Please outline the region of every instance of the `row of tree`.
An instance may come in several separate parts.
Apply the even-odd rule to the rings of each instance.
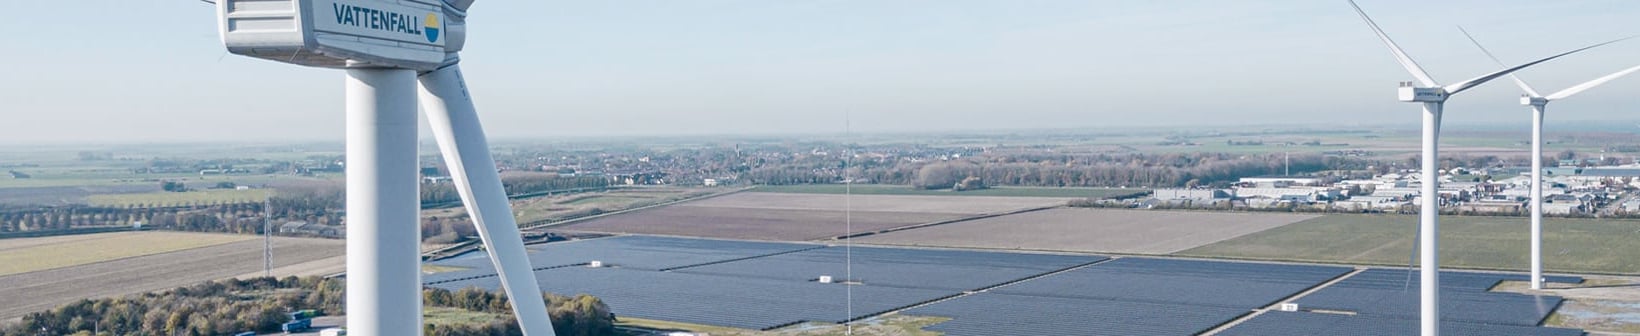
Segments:
[[[527,195],[558,191],[598,189],[610,187],[610,182],[608,178],[601,176],[559,176],[555,174],[510,174],[503,177],[503,187],[509,196]],[[455,203],[461,201],[459,194],[452,183],[435,183],[431,184],[423,184],[420,189],[420,195],[421,203],[425,205]]]
[[[0,328],[0,336],[63,335],[92,335],[93,330],[102,335],[184,335],[188,336],[225,335],[248,331],[263,333],[279,332],[282,323],[288,322],[289,312],[312,309],[323,315],[343,314],[346,281],[311,276],[305,277],[234,279],[207,282],[164,291],[68,303],[51,310],[26,314],[19,322]],[[522,335],[505,296],[474,288],[453,291],[424,288],[423,297],[426,306],[455,308],[498,315],[496,320],[467,324],[429,324],[424,326],[426,335],[461,336]],[[607,305],[595,297],[584,295],[573,297],[545,294],[551,319],[557,335],[600,336],[614,335],[614,316]]]
[[[1252,155],[1213,153],[1191,153],[1187,154],[1075,155],[1018,154],[986,156],[927,162],[857,162],[845,167],[841,161],[834,165],[799,165],[755,168],[743,174],[744,178],[759,184],[834,183],[843,179],[852,179],[874,183],[907,185],[936,189],[952,188],[972,176],[985,185],[1068,187],[1074,186],[1095,187],[1171,187],[1184,186],[1192,180],[1202,183],[1231,182],[1241,177],[1365,168],[1371,164],[1354,158],[1314,155],[1295,155],[1287,159],[1280,154]]]
[[[82,300],[66,304],[49,311],[29,313],[19,322],[0,330],[0,336],[91,334],[94,330],[107,335],[222,335],[247,331],[276,332],[288,318],[287,311],[312,309],[328,313],[342,312],[343,281],[336,279],[286,277],[281,279],[264,277],[245,280],[235,279],[209,282],[157,292],[93,300]]]
[[[453,308],[501,315],[506,317],[483,325],[458,325],[428,326],[427,331],[429,335],[453,336],[462,335],[521,335],[507,297],[502,293],[485,291],[474,286],[456,291],[433,288],[424,290],[424,304],[428,306]],[[584,294],[570,297],[547,293],[543,293],[555,333],[561,335],[614,335],[615,316],[607,305],[598,298]]]
[[[0,233],[46,231],[105,227],[128,227],[141,222],[145,228],[180,231],[250,234],[263,234],[265,212],[263,202],[241,202],[237,203],[217,203],[154,207],[139,205],[116,207],[103,207],[79,205],[51,207],[0,209]],[[324,206],[301,207],[313,202],[297,198],[274,198],[274,227],[285,221],[302,221],[327,225],[341,225],[342,214]]]

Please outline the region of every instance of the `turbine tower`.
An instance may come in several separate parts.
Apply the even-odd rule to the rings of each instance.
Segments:
[[[1451,96],[1510,73],[1556,58],[1616,41],[1602,43],[1570,51],[1444,86],[1439,84],[1382,31],[1353,0],[1347,0],[1350,4],[1377,36],[1390,50],[1398,61],[1418,82],[1402,82],[1397,94],[1400,101],[1421,103],[1423,108],[1422,131],[1421,175],[1419,240],[1420,272],[1420,328],[1422,336],[1435,336],[1439,334],[1438,213],[1439,209],[1438,168],[1438,146],[1439,129],[1445,101]]]
[[[1509,76],[1524,92],[1521,101],[1522,105],[1530,106],[1532,113],[1531,144],[1532,168],[1530,190],[1530,229],[1531,233],[1530,284],[1531,289],[1538,290],[1543,289],[1542,258],[1542,174],[1543,167],[1542,158],[1542,133],[1543,119],[1546,107],[1549,102],[1569,97],[1640,70],[1640,66],[1635,66],[1574,86],[1546,96],[1540,94],[1523,80],[1513,74]],[[1463,28],[1458,28],[1489,58],[1500,65],[1504,64]]]
[[[417,141],[417,83],[421,85],[419,99],[457,188],[489,254],[525,335],[554,336],[543,300],[458,63],[465,40],[465,16],[473,0],[221,0],[216,2],[221,38],[230,53],[299,65],[346,70],[347,174],[347,329],[352,335],[387,336],[423,334],[420,272],[418,216]]]

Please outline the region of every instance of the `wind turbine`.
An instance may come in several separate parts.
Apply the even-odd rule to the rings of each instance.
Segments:
[[[1566,98],[1640,70],[1640,66],[1635,66],[1544,96],[1513,73],[1509,76],[1524,92],[1521,101],[1522,105],[1530,106],[1532,113],[1532,143],[1531,147],[1532,169],[1530,189],[1531,205],[1530,210],[1531,252],[1531,270],[1530,287],[1535,290],[1542,289],[1543,284],[1542,263],[1542,175],[1542,133],[1543,119],[1546,107],[1549,102]],[[1463,28],[1458,28],[1489,58],[1500,65],[1504,64]]]
[[[1435,336],[1439,334],[1438,215],[1439,208],[1438,179],[1438,145],[1439,129],[1445,101],[1451,96],[1510,73],[1553,59],[1616,41],[1612,41],[1588,46],[1520,65],[1499,70],[1477,77],[1444,86],[1439,84],[1382,31],[1353,0],[1347,0],[1354,9],[1389,49],[1399,63],[1415,78],[1417,82],[1402,82],[1398,94],[1400,101],[1422,103],[1423,110],[1422,127],[1422,148],[1420,225],[1418,234],[1420,255],[1420,328],[1422,336]]]
[[[416,85],[421,84],[419,99],[457,188],[489,254],[525,335],[554,335],[547,312],[470,96],[458,65],[465,40],[465,16],[474,0],[219,0],[216,5],[223,43],[231,53],[298,65],[346,70],[347,174],[347,330],[354,335],[423,335],[419,250],[418,209]]]

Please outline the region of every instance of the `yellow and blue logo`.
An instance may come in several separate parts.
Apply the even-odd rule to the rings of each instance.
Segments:
[[[437,15],[433,13],[428,13],[425,18],[424,25],[425,35],[430,43],[436,43],[439,37],[440,27],[439,21]]]

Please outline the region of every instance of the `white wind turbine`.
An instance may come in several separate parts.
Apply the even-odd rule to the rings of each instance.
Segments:
[[[1543,180],[1542,175],[1542,130],[1544,113],[1547,103],[1569,97],[1640,70],[1640,66],[1635,66],[1544,96],[1537,91],[1516,75],[1510,74],[1511,79],[1525,92],[1521,99],[1522,105],[1530,106],[1532,113],[1532,143],[1531,147],[1532,167],[1530,190],[1531,203],[1530,210],[1531,251],[1531,272],[1530,285],[1531,289],[1542,289],[1543,282],[1542,265],[1542,184]],[[1500,65],[1504,64],[1465,30],[1458,28],[1487,56]]]
[[[1437,145],[1444,102],[1451,96],[1497,78],[1539,63],[1616,41],[1602,43],[1570,51],[1444,86],[1439,84],[1387,36],[1353,0],[1347,1],[1389,49],[1397,60],[1418,82],[1402,82],[1398,94],[1400,101],[1423,103],[1422,138],[1419,242],[1420,270],[1420,328],[1422,336],[1435,336],[1439,334],[1438,215],[1439,210]]]
[[[223,44],[232,53],[293,64],[346,70],[347,174],[347,330],[354,335],[378,336],[423,335],[419,247],[418,210],[416,85],[419,79],[421,103],[459,192],[489,254],[525,335],[554,336],[549,317],[458,63],[465,40],[465,16],[474,0],[219,0],[216,4]]]

